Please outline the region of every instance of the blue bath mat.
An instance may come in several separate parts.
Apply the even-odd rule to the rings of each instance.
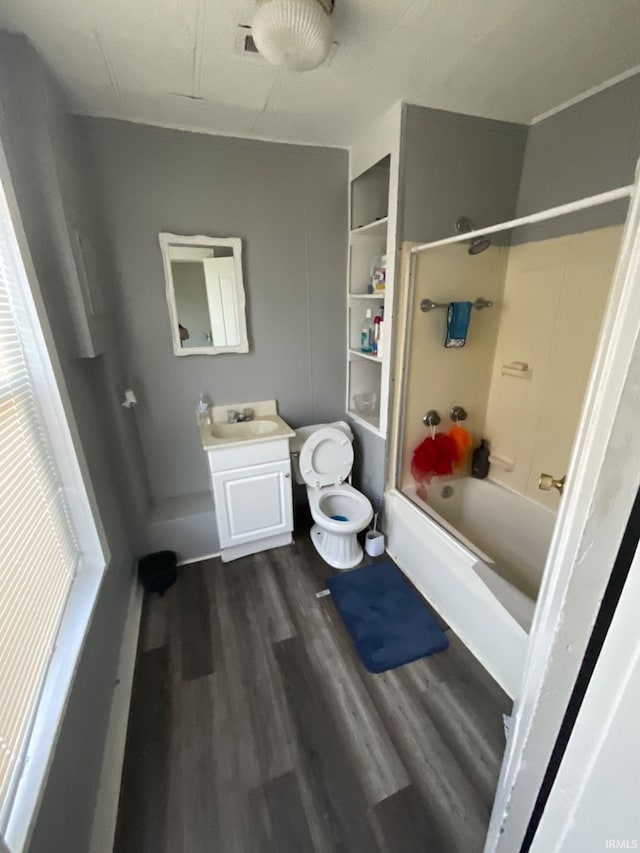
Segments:
[[[380,673],[448,648],[448,640],[421,599],[396,567],[391,562],[380,562],[332,577],[326,583],[364,665],[371,673]]]

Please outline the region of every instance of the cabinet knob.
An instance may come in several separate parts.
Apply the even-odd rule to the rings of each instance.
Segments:
[[[289,473],[285,473],[284,476],[286,478],[290,478],[290,474]]]

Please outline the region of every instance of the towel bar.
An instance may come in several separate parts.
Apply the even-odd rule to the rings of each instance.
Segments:
[[[424,298],[420,304],[420,310],[425,313],[427,313],[435,309],[448,308],[451,303],[438,303],[434,302],[429,298]],[[472,307],[478,310],[493,307],[493,302],[480,297],[472,304]]]

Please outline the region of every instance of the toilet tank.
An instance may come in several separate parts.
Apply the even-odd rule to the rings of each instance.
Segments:
[[[304,444],[311,434],[321,428],[332,427],[340,430],[345,433],[351,442],[353,442],[353,434],[349,425],[343,421],[336,421],[336,422],[317,424],[302,427],[295,430],[295,436],[290,439],[290,447],[292,466],[295,482],[299,484],[305,484],[305,481],[301,474],[299,464],[299,454]]]

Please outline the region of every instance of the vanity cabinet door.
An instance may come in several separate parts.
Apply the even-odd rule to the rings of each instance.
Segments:
[[[213,488],[221,547],[225,548],[289,532],[293,530],[292,496],[290,466],[291,462],[287,459],[234,470],[212,474]]]

